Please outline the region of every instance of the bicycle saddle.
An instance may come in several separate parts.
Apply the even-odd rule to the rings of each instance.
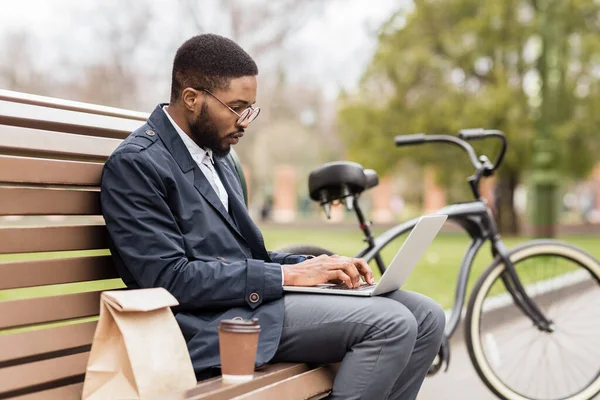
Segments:
[[[368,169],[364,169],[362,165],[354,162],[341,161],[324,164],[310,173],[308,181],[309,187],[309,192],[311,199],[321,202],[335,200],[350,195],[355,195],[375,186],[379,183],[377,174],[374,170]]]

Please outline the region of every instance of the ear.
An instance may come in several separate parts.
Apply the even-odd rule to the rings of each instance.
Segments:
[[[202,105],[203,99],[199,92],[194,89],[188,87],[183,90],[181,97],[184,106],[191,112],[195,113],[197,107]]]

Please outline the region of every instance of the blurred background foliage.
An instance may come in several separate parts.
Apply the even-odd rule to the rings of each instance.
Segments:
[[[503,231],[516,231],[513,199],[517,184],[526,182],[530,171],[534,139],[539,131],[543,90],[543,30],[550,28],[544,24],[546,16],[542,0],[415,0],[411,9],[397,11],[383,26],[378,41],[378,49],[362,78],[359,92],[340,94],[341,107],[338,113],[340,124],[339,134],[346,144],[350,157],[373,167],[380,172],[396,170],[409,163],[437,165],[439,183],[449,189],[449,197],[467,199],[468,187],[462,183],[472,168],[459,148],[439,145],[431,145],[398,149],[393,146],[393,137],[398,134],[418,132],[456,134],[459,129],[480,127],[502,130],[508,138],[509,150],[499,174],[499,190],[503,194],[498,213],[511,216],[504,220]],[[552,120],[553,139],[558,143],[558,162],[563,178],[573,179],[585,177],[599,158],[600,151],[598,106],[600,101],[600,5],[595,1],[565,0],[564,12],[558,16],[566,34],[557,45],[563,47],[563,59],[559,60],[560,81],[559,112]],[[475,147],[492,160],[498,148],[490,144]]]

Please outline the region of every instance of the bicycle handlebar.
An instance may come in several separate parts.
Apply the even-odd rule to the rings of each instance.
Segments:
[[[473,129],[463,129],[459,131],[459,138],[463,139],[464,140],[476,139],[480,139],[486,136],[486,132],[484,129],[480,128],[477,128]]]
[[[421,144],[428,140],[427,135],[423,133],[417,133],[419,134],[400,135],[395,137],[395,140],[396,146],[409,145],[417,144]]]
[[[484,175],[491,175],[499,166],[503,160],[506,150],[507,145],[505,136],[501,131],[497,130],[473,129],[464,129],[459,132],[458,138],[450,135],[427,135],[422,133],[405,135],[399,135],[394,138],[396,146],[400,146],[421,144],[431,142],[443,142],[455,144],[466,151],[473,166],[478,170],[484,170]],[[502,148],[496,159],[495,163],[491,164],[484,156],[479,160],[472,146],[467,141],[487,138],[492,137],[500,139],[502,143]]]
[[[490,172],[491,173],[497,169],[502,162],[506,152],[507,144],[506,138],[502,132],[498,130],[488,130],[481,128],[476,129],[464,129],[459,132],[459,138],[460,138],[466,141],[471,140],[475,140],[489,138],[496,138],[500,140],[502,144],[502,148],[496,159]]]

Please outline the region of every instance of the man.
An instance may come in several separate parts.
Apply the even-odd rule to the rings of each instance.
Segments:
[[[258,318],[262,327],[257,355],[257,365],[283,361],[321,363],[342,362],[330,397],[337,399],[414,399],[442,340],[445,317],[439,306],[420,294],[399,291],[373,298],[296,294],[283,294],[282,285],[308,286],[335,280],[352,287],[360,284],[361,275],[368,283],[374,282],[371,270],[364,260],[335,256],[321,256],[309,259],[305,256],[267,252],[260,232],[245,210],[239,179],[231,162],[225,157],[260,111],[254,105],[257,89],[257,68],[250,56],[231,40],[215,35],[200,35],[190,39],[179,48],[174,59],[170,103],[159,105],[144,125],[133,133],[118,147],[105,164],[102,180],[102,208],[111,240],[111,251],[120,275],[129,288],[165,287],[181,303],[174,311],[187,343],[195,371],[200,378],[220,364],[217,329],[219,320],[234,318]]]

